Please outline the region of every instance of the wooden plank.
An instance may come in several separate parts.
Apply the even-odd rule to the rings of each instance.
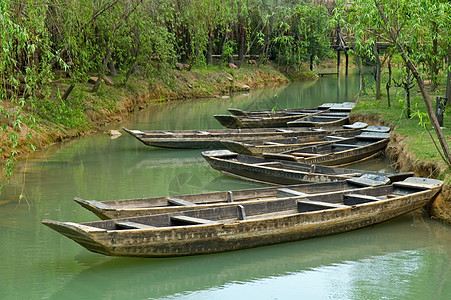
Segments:
[[[240,220],[244,220],[246,219],[246,215],[244,206],[243,205],[239,205],[237,206],[238,214],[238,219]]]
[[[292,131],[294,130],[290,130],[278,128],[279,129],[276,129],[277,132],[288,133],[294,132]]]
[[[133,222],[129,222],[125,221],[123,222],[115,222],[116,226],[120,228],[121,229],[154,229],[158,227],[156,227],[145,224]]]
[[[178,206],[195,206],[196,204],[192,202],[188,201],[178,198],[169,197],[167,200],[169,204],[175,205]]]
[[[321,156],[321,154],[311,153],[306,153],[296,152],[292,152],[291,155],[301,157],[314,157]]]
[[[308,195],[308,194],[301,192],[297,191],[287,188],[281,188],[277,189],[277,191],[288,194],[288,195],[297,196],[304,196]]]
[[[348,144],[334,143],[333,145],[335,146],[347,148],[357,148],[362,147],[357,145]]]
[[[371,202],[379,201],[382,200],[374,196],[359,194],[346,194],[343,196],[343,200],[344,204],[349,205],[354,205]]]
[[[195,224],[193,225],[199,224],[212,225],[216,224],[220,224],[220,222],[199,218],[192,217],[188,216],[181,215],[179,216],[171,216],[171,221],[173,221],[188,224]]]
[[[353,184],[364,186],[371,186],[384,185],[390,183],[390,179],[388,177],[381,175],[364,174],[364,175],[360,177],[347,179],[346,181]]]
[[[270,166],[277,165],[281,165],[281,163],[279,162],[263,162],[261,163],[256,163],[253,165],[260,166]]]
[[[301,199],[303,200],[298,200],[296,201],[299,213],[319,210],[327,209],[342,208],[350,207],[347,205],[340,204],[338,203],[334,203],[319,201],[314,201],[307,199]]]

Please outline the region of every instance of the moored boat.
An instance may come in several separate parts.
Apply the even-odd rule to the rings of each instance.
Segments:
[[[299,148],[278,153],[263,153],[263,157],[278,159],[288,160],[305,163],[326,165],[333,166],[341,166],[369,159],[381,154],[387,145],[390,139],[390,133],[372,132],[363,132],[353,137],[340,139],[335,136],[335,141],[330,141],[325,143],[321,143],[300,147]]]
[[[223,149],[224,145],[220,141],[225,139],[236,141],[254,141],[271,140],[292,137],[302,137],[302,140],[306,142],[318,140],[327,135],[353,133],[368,126],[362,122],[357,122],[345,127],[341,126],[337,126],[324,128],[263,128],[241,129],[222,129],[200,130],[153,130],[145,131],[128,129],[123,126],[123,130],[143,143],[149,146],[169,148],[200,149]]]
[[[102,219],[108,219],[130,217],[158,214],[172,212],[182,212],[186,210],[210,208],[233,204],[249,203],[257,201],[264,201],[304,196],[313,194],[328,193],[346,190],[350,191],[359,189],[372,187],[391,183],[390,179],[384,176],[378,175],[362,175],[364,176],[334,182],[291,185],[272,187],[214,192],[198,194],[191,194],[159,197],[127,199],[105,201],[87,200],[76,197],[74,199],[78,204],[92,212]]]
[[[343,112],[338,112],[336,113],[327,111],[318,114],[314,114],[301,117],[295,120],[291,120],[287,122],[287,127],[314,127],[335,126],[339,126],[344,125],[349,123],[349,113]]]
[[[361,143],[353,142],[356,146],[366,146],[367,144],[366,139],[361,137],[368,136],[367,132],[373,132],[373,127],[375,130],[373,136],[382,138],[382,135],[378,132],[382,132],[382,127],[380,126],[369,126],[362,130],[338,132],[332,135],[318,135],[317,140],[307,140],[302,137],[291,137],[269,140],[245,141],[221,140],[221,143],[230,151],[242,154],[249,155],[261,156],[265,153],[282,153],[311,145],[312,152],[317,147],[325,150],[330,148],[330,153],[337,148],[330,144],[335,141],[345,143],[351,142],[351,138],[361,135],[357,138]],[[385,127],[385,132],[389,131],[390,127]],[[373,142],[376,142],[376,139],[369,139]],[[321,143],[325,146],[320,147]]]
[[[228,111],[232,114],[236,116],[248,116],[246,117],[255,116],[270,116],[274,114],[285,113],[292,113],[299,112],[305,110],[305,109],[296,108],[292,109],[287,109],[265,110],[243,110],[235,108],[229,108]],[[355,102],[345,102],[341,103],[325,103],[314,109],[321,110],[328,110],[338,112],[340,111],[345,112],[350,112],[355,105]]]
[[[124,218],[83,223],[66,222],[43,220],[43,224],[66,236],[91,251],[106,255],[117,256],[162,257],[205,254],[243,249],[311,238],[340,233],[380,223],[425,206],[435,197],[441,188],[442,182],[437,180],[411,177],[401,182],[396,182],[390,185],[375,187],[371,189],[349,192],[349,191],[280,200],[238,204],[198,210],[189,210],[182,213],[168,213],[130,218]]]
[[[337,181],[360,176],[364,174],[370,174],[383,175],[388,177],[394,182],[413,175],[411,172],[403,173],[382,173],[367,171],[308,164],[284,160],[280,160],[268,158],[237,154],[228,150],[202,151],[202,155],[213,168],[227,175],[246,180],[270,184],[296,184],[310,182],[322,182]]]
[[[302,117],[318,114],[322,112],[321,110],[310,109],[307,109],[294,112],[282,112],[263,114],[257,114],[249,116],[240,116],[228,114],[215,114],[214,117],[222,126],[229,128],[256,128],[287,127],[287,123],[298,119]]]

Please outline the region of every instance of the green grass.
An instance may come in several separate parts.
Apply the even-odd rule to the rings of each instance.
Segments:
[[[411,91],[411,109],[413,116],[407,119],[407,110],[405,98],[405,91],[401,88],[390,88],[391,104],[389,108],[387,101],[387,95],[383,94],[381,100],[376,100],[374,93],[370,92],[368,94],[360,96],[356,106],[353,111],[353,113],[376,116],[389,124],[395,128],[395,132],[402,135],[409,151],[411,151],[419,161],[428,162],[434,162],[438,164],[445,164],[442,159],[430,136],[430,133],[434,138],[438,144],[435,131],[430,124],[425,103],[415,86]],[[449,142],[451,138],[451,118],[445,112],[443,133]],[[442,95],[443,91],[443,86],[438,91],[430,94],[433,107],[435,108],[435,100],[437,96]]]

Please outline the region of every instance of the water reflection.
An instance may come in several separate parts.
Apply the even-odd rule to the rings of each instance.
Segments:
[[[62,289],[52,296],[52,299],[69,299],[73,290],[85,288],[93,281],[102,286],[102,290],[91,288],[86,299],[114,298],[145,299],[236,299],[253,298],[263,299],[278,298],[287,299],[297,295],[313,296],[317,299],[325,298],[356,299],[366,298],[365,293],[375,296],[384,296],[389,290],[397,293],[392,295],[397,299],[410,296],[419,291],[414,284],[418,277],[426,276],[432,266],[443,259],[444,253],[429,246],[432,238],[429,226],[424,224],[421,216],[410,215],[399,218],[384,224],[346,234],[279,245],[212,255],[167,259],[143,259],[121,258],[113,259],[87,269],[77,276]],[[431,283],[430,288],[436,287],[438,283]],[[442,296],[438,290],[434,296]]]
[[[81,208],[71,199],[75,196],[102,201],[123,198],[146,197],[259,187],[260,185],[227,177],[209,167],[197,150],[171,150],[148,147],[127,134],[113,140],[103,133],[57,144],[29,157],[27,162],[21,161],[17,172],[0,197],[0,299],[133,299],[156,298],[216,299],[245,298],[340,298],[366,299],[392,298],[389,293],[406,299],[415,292],[424,299],[446,299],[442,296],[451,294],[450,263],[450,229],[427,219],[406,216],[378,226],[330,237],[214,255],[169,259],[148,259],[112,258],[90,253],[75,243],[40,224],[43,218],[80,222],[97,219],[91,213]],[[198,129],[221,128],[213,117],[213,113],[226,113],[228,107],[247,109],[290,108],[302,106],[313,107],[326,102],[350,101],[358,89],[358,75],[338,78],[326,76],[317,82],[297,83],[285,87],[263,89],[225,99],[204,99],[155,104],[120,124],[111,125],[111,129],[118,129],[122,126],[135,129]],[[357,168],[381,170],[390,168],[383,159],[363,163]],[[431,297],[423,297],[428,291]],[[20,193],[26,197],[19,200]]]

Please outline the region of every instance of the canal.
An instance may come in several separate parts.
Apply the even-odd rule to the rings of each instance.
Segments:
[[[20,161],[17,172],[0,197],[0,299],[350,299],[448,299],[451,294],[451,227],[430,219],[421,212],[415,212],[376,226],[333,236],[259,248],[211,255],[162,259],[120,258],[108,257],[89,252],[74,242],[42,225],[42,219],[79,222],[97,220],[94,215],[84,210],[73,201],[74,196],[98,201],[138,197],[159,196],[259,187],[260,185],[227,177],[210,168],[201,156],[201,150],[180,150],[151,148],[127,135],[114,139],[105,134],[98,134],[57,144]],[[289,86],[263,89],[226,98],[203,99],[155,104],[108,129],[118,129],[122,126],[133,129],[199,129],[222,128],[212,114],[227,112],[227,108],[257,109],[313,107],[326,102],[340,102],[352,100],[358,89],[358,76],[354,74],[347,77],[324,77],[316,82],[293,83]],[[384,157],[351,167],[383,171],[392,169]]]

